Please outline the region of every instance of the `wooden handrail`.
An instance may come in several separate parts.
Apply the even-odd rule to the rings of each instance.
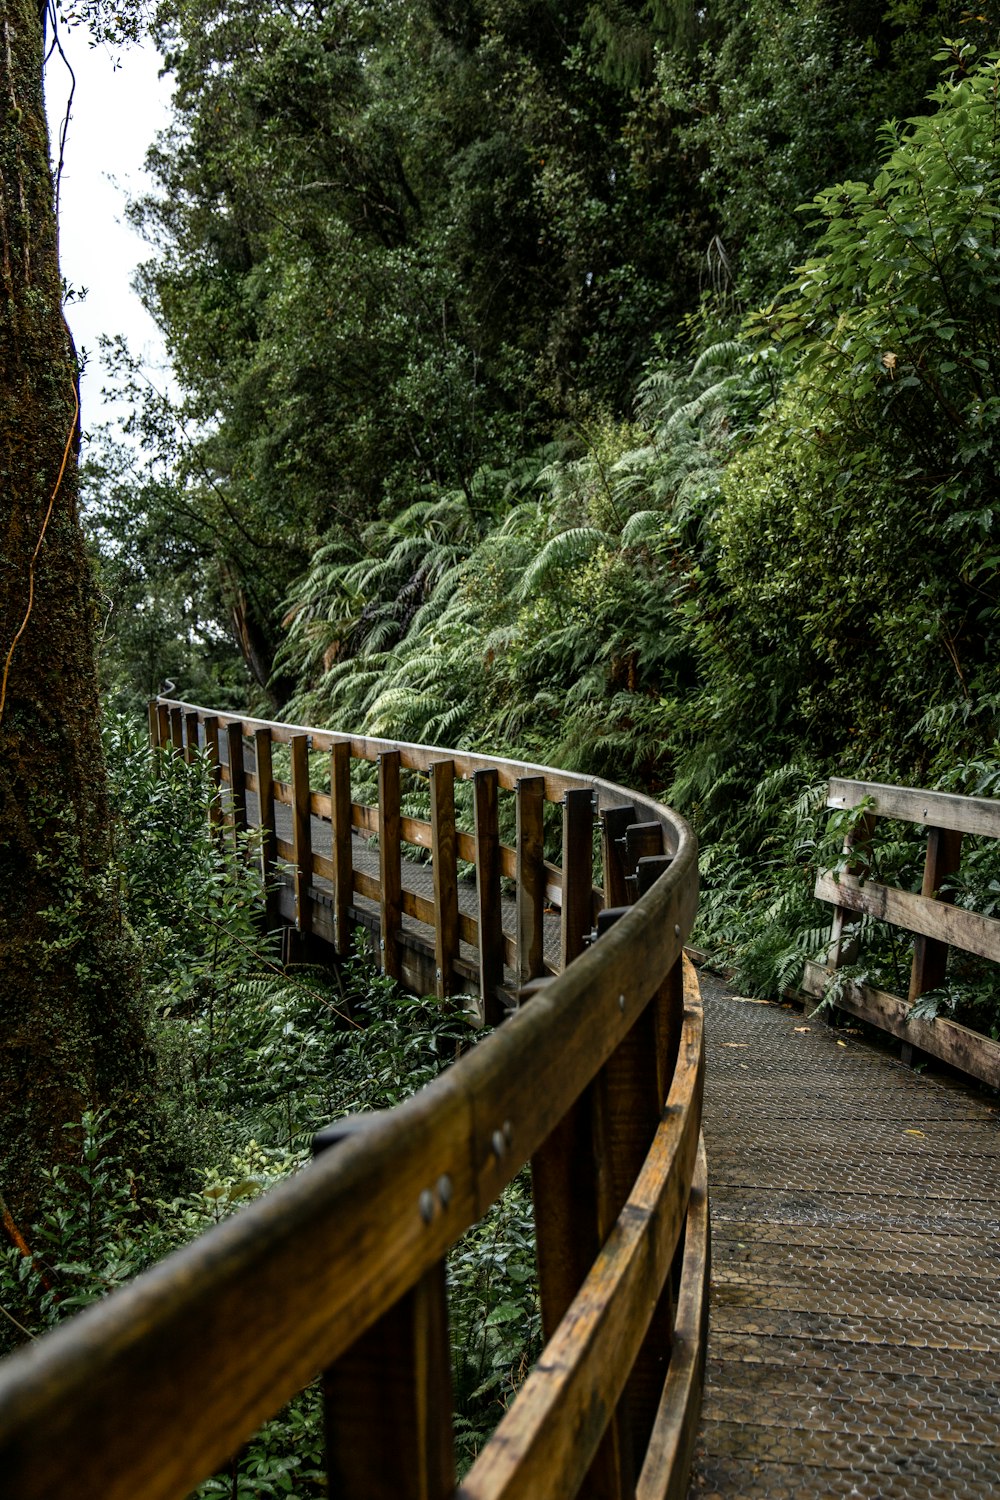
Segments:
[[[952,905],[952,895],[940,887],[959,867],[963,836],[1000,838],[1000,801],[889,785],[833,778],[829,783],[827,806],[836,809],[863,809],[859,824],[845,845],[846,868],[838,872],[820,871],[814,894],[834,907],[831,941],[826,964],[807,963],[803,983],[804,994],[821,999],[836,971],[857,954],[857,920],[865,914],[911,933],[915,939],[907,1000],[863,984],[847,984],[838,994],[837,1006],[901,1039],[908,1060],[914,1047],[996,1087],[1000,1085],[1000,1044],[946,1018],[910,1020],[908,1012],[914,1001],[943,983],[950,949],[958,949],[1000,964],[1000,920]],[[870,846],[878,817],[926,827],[927,844],[921,893],[903,891],[859,874],[856,858]]]
[[[292,746],[292,845],[300,861],[280,899],[296,928],[344,949],[351,920],[376,931],[387,972],[422,949],[444,994],[463,960],[456,956],[462,934],[476,940],[484,1016],[503,1023],[431,1084],[392,1111],[358,1120],[310,1166],[135,1281],[0,1365],[0,1467],[5,1489],[22,1500],[184,1497],[294,1394],[325,1370],[331,1490],[344,1500],[390,1495],[425,1500],[535,1500],[578,1493],[620,1500],[684,1493],[700,1400],[707,1318],[708,1237],[707,1182],[700,1131],[704,1044],[697,979],[683,952],[697,903],[697,848],[688,826],[667,808],[608,783],[533,765],[240,718],[163,700],[149,710],[154,744],[190,753],[229,743],[219,777],[237,792],[228,817],[240,826],[255,795],[270,868],[282,852],[272,802],[286,793],[267,773],[274,743]],[[545,1353],[458,1490],[453,1472],[443,1256],[529,1160],[532,1166]],[[415,830],[399,817],[399,771],[432,773],[433,932],[408,934],[397,872],[400,843]],[[352,826],[373,827],[351,815],[348,756],[379,764],[379,877],[367,876],[370,912],[352,858]],[[601,817],[606,887],[635,900],[601,912],[599,941],[589,935],[604,894],[593,886],[591,819]],[[563,855],[557,883],[541,859],[544,804],[562,801]],[[473,854],[478,883],[471,912],[456,922],[455,859]],[[455,835],[452,787],[462,779],[474,782],[475,832]],[[500,793],[516,798],[518,839],[504,867],[497,829]],[[505,936],[496,921],[501,867],[515,870],[515,932]],[[547,959],[540,937],[547,891],[559,890],[559,958]],[[330,755],[331,794],[310,793],[308,751]],[[315,816],[330,820],[331,857],[314,854]],[[392,1431],[386,1432],[385,1381],[392,1373]],[[246,741],[255,741],[254,770],[242,765]]]

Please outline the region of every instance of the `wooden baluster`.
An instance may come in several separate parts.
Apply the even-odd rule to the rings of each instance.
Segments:
[[[229,776],[230,802],[230,815],[234,838],[234,843],[238,843],[239,835],[247,831],[245,766],[244,759],[242,724],[237,721],[226,724],[227,757]]]
[[[861,914],[844,907],[834,907],[831,923],[831,932],[826,961],[827,970],[834,971],[854,961],[858,951]],[[867,813],[859,818],[852,831],[846,835],[843,846],[844,854],[848,856],[845,868],[847,873],[856,873],[860,867],[867,868],[867,855],[874,835],[875,816]],[[810,1012],[810,1000],[805,1000],[803,1018],[815,1012],[815,1005]],[[865,856],[861,861],[850,856],[860,854]]]
[[[274,932],[280,925],[280,914],[278,884],[274,787],[271,732],[269,726],[255,730],[254,736],[254,757],[257,782],[258,822],[261,837],[260,846],[261,877],[265,888],[265,925],[267,931]]]
[[[542,974],[544,950],[544,913],[545,891],[543,811],[544,807],[544,777],[526,777],[518,779],[516,786],[517,829],[516,844],[516,940],[518,980],[522,984]]]
[[[454,967],[459,955],[459,919],[457,873],[457,841],[454,798],[454,761],[433,762],[429,769],[433,864],[433,882],[435,913],[435,973],[437,998],[442,999],[452,992]]]
[[[683,955],[679,957],[630,1033],[607,1065],[610,1135],[606,1148],[616,1181],[616,1194],[630,1191],[629,1172],[635,1180],[660,1118],[673,1077],[683,1022]],[[629,1435],[634,1472],[639,1474],[655,1419],[673,1341],[675,1303],[673,1279],[667,1278],[623,1395],[623,1428]],[[678,1246],[675,1266],[679,1269],[683,1256],[683,1238]]]
[[[628,826],[637,822],[634,807],[628,806],[609,808],[602,813],[602,842],[604,873],[604,903],[607,908],[617,908],[628,904],[629,896],[625,882],[626,872],[624,853],[625,837]]]
[[[154,776],[158,777],[162,774],[161,767],[160,742],[160,724],[157,699],[148,700],[147,710],[148,720],[148,731],[152,771]]]
[[[170,741],[174,749],[183,753],[183,715],[180,707],[171,707],[169,711],[170,719]]]
[[[498,772],[490,769],[474,772],[474,796],[478,932],[480,991],[484,1020],[487,1025],[496,1025],[504,1018],[506,1011],[499,994],[504,978],[504,949],[502,925],[500,845],[498,821]]]
[[[351,747],[349,741],[336,741],[332,747],[330,757],[331,804],[332,816],[333,908],[336,953],[343,957],[349,956],[351,941],[349,911],[353,896],[353,840],[351,810],[352,806],[350,773],[351,759]]]
[[[682,967],[679,958],[596,1079],[532,1161],[543,1329],[547,1338],[556,1327],[619,1214],[642,1165],[660,1119],[675,1064],[683,1014]],[[674,1317],[673,1291],[669,1280],[657,1303],[648,1332],[616,1412],[580,1493],[595,1500],[631,1496],[654,1422],[670,1352]],[[636,850],[662,847],[658,826],[639,825],[638,837],[632,837],[631,860],[643,873],[643,884],[651,883],[669,862],[668,856],[643,855],[644,865],[637,866]]]
[[[455,1484],[450,1347],[448,1333],[445,1262],[441,1260],[323,1374],[329,1492],[332,1500],[452,1500]],[[371,1124],[361,1116],[327,1127],[314,1142],[314,1150],[333,1146]]]
[[[643,856],[638,860],[635,873],[637,893],[639,897],[645,894],[655,882],[672,865],[672,855],[655,855]]]
[[[386,975],[398,981],[401,977],[401,958],[399,946],[399,934],[402,922],[402,889],[400,803],[400,751],[384,751],[379,757],[379,846],[382,968]]]
[[[642,858],[658,856],[663,854],[663,833],[659,823],[651,821],[631,824],[625,831],[624,865],[626,870],[625,881],[629,900],[632,904],[638,899],[639,893],[637,873],[638,862]]]
[[[205,746],[214,785],[214,792],[209,807],[209,819],[215,829],[221,826],[223,814],[220,795],[221,779],[221,766],[218,717],[213,715],[204,719]]]
[[[607,1065],[571,1108],[532,1159],[532,1183],[543,1338],[549,1341],[583,1282],[621,1207],[615,1207],[614,1182],[606,1149],[609,1132],[608,1072]],[[583,1500],[625,1500],[634,1488],[632,1445],[623,1422],[614,1414],[579,1493]]]
[[[197,712],[188,712],[185,716],[185,759],[187,764],[193,764],[199,748],[199,716]]]
[[[940,890],[943,881],[960,868],[962,836],[959,832],[928,826],[928,842],[921,891],[922,896],[953,904],[954,894]],[[945,978],[949,948],[947,943],[917,934],[915,938],[908,997],[911,1004],[921,995],[942,985]],[[910,1042],[902,1042],[901,1059],[909,1065],[914,1061],[914,1048]]]
[[[309,894],[312,878],[311,796],[309,758],[309,735],[297,734],[290,738],[291,764],[293,856],[295,867],[293,879],[296,930],[303,938],[312,931],[312,910]]]
[[[569,789],[564,796],[561,934],[561,969],[565,967],[582,952],[593,923],[593,831],[594,809],[592,792],[588,789]]]
[[[171,742],[171,720],[169,707],[161,701],[157,700],[157,722],[158,726],[157,743],[161,751],[165,751]]]

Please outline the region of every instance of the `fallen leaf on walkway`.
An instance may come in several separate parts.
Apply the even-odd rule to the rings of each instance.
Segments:
[[[924,1132],[917,1129],[908,1129],[903,1132],[908,1135],[920,1137],[924,1137]]]
[[[744,1042],[722,1042],[723,1047],[736,1048],[747,1048],[751,1044]]]
[[[845,1048],[847,1047],[847,1043],[843,1041],[838,1039],[837,1044],[840,1047]]]
[[[797,1033],[806,1033],[811,1031],[811,1027],[807,1026],[799,1026],[792,1029]]]

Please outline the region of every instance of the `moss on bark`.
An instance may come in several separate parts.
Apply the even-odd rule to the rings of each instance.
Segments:
[[[41,79],[41,28],[36,0],[8,0],[0,10],[0,673],[27,616],[9,662],[0,730],[0,1189],[16,1218],[30,1225],[42,1169],[69,1149],[63,1125],[89,1107],[126,1103],[133,1114],[140,1108],[149,1055],[109,865],[110,843],[106,780],[99,735],[92,582],[77,517],[75,355],[62,315],[56,229]],[[70,451],[62,481],[56,482],[71,433]]]

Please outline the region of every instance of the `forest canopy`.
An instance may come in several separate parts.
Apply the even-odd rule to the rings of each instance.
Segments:
[[[164,332],[183,395],[173,406],[147,391],[126,349],[118,348],[119,382],[135,398],[130,447],[101,446],[86,469],[87,510],[115,636],[105,675],[119,701],[139,700],[169,676],[191,698],[406,738],[520,753],[655,789],[692,817],[718,860],[757,891],[763,843],[802,790],[835,772],[927,784],[995,751],[998,700],[994,467],[998,186],[996,22],[986,12],[908,0],[873,7],[813,0],[690,6],[676,0],[268,3],[251,0],[164,0],[153,30],[174,83],[174,119],[149,156],[157,189],[131,209],[154,248],[139,287]]]

